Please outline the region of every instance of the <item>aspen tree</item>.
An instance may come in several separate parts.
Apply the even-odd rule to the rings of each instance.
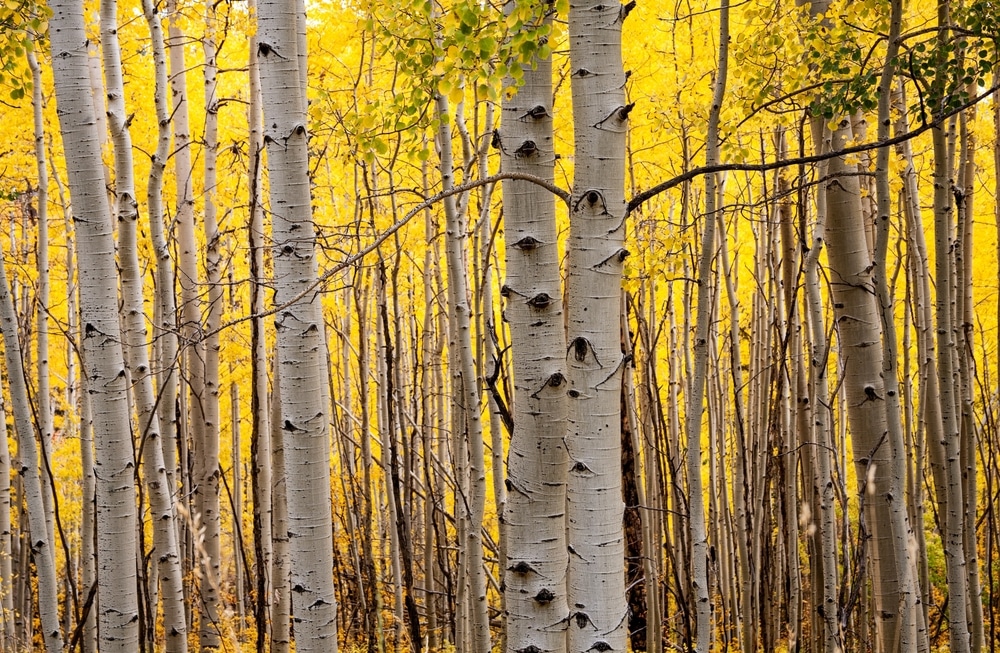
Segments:
[[[139,217],[134,186],[132,147],[126,112],[119,45],[117,35],[118,16],[116,0],[103,0],[101,7],[102,45],[108,103],[107,113],[115,154],[115,210],[119,227],[119,246],[123,307],[123,345],[138,417],[144,477],[153,514],[154,550],[163,606],[164,624],[168,651],[172,653],[187,651],[187,629],[184,614],[182,572],[177,544],[172,493],[164,462],[151,366],[149,358],[142,281],[138,252],[137,229]]]
[[[219,48],[216,42],[216,11],[214,2],[207,0],[204,9],[205,33],[203,43],[205,64],[203,70],[205,111],[203,165],[203,199],[202,222],[204,237],[204,258],[207,304],[204,311],[204,330],[207,334],[199,352],[202,357],[203,373],[200,409],[194,414],[201,417],[201,447],[195,457],[201,464],[201,471],[196,481],[199,512],[204,526],[204,574],[202,594],[208,593],[207,602],[209,610],[202,618],[212,620],[209,629],[202,627],[203,641],[202,648],[222,647],[220,628],[221,558],[220,461],[220,342],[219,329],[223,313],[222,246],[218,223],[216,200],[217,195],[218,99],[216,95],[217,60]]]
[[[35,334],[37,388],[35,390],[37,427],[39,431],[42,461],[52,461],[53,419],[51,401],[49,354],[49,311],[51,307],[50,294],[48,196],[48,175],[44,144],[43,102],[40,70],[34,50],[34,38],[26,56],[33,79],[32,95],[34,146],[37,173],[36,208],[32,211],[30,203],[25,204],[28,211],[37,220],[36,265],[38,276],[36,283]],[[43,499],[49,541],[55,543],[53,485],[47,480],[42,483]],[[66,559],[67,569],[72,562]]]
[[[326,369],[323,320],[318,295],[294,300],[276,316],[279,371],[275,380],[280,388],[289,540],[296,650],[302,653],[336,651],[336,609],[332,571],[333,543],[331,516],[330,457],[327,411],[323,387]],[[306,17],[281,2],[259,2],[258,47],[270,189],[270,208],[273,220],[275,302],[283,306],[316,281],[315,230],[311,210],[308,169],[305,50],[298,36]]]
[[[278,378],[278,360],[271,359],[272,380],[269,415],[271,436],[270,458],[272,467],[271,512],[273,541],[272,580],[272,607],[270,627],[270,650],[276,653],[289,653],[291,646],[292,599],[290,590],[291,570],[287,500],[287,491],[284,436],[281,421],[281,389]]]
[[[952,248],[954,241],[954,207],[952,203],[953,161],[946,124],[937,123],[931,130],[933,149],[933,188],[935,281],[935,326],[937,337],[937,372],[943,430],[945,500],[942,504],[945,513],[942,522],[942,534],[946,563],[946,573],[949,601],[948,608],[949,644],[953,653],[967,653],[971,648],[968,614],[970,597],[968,591],[964,536],[964,513],[961,471],[961,430],[956,393],[959,377],[955,364],[957,353],[957,334],[954,327],[953,312],[958,303],[953,301],[952,274]],[[943,68],[949,41],[950,4],[943,0],[938,3],[938,62]],[[936,94],[936,102],[944,103],[944,71],[940,70],[930,89]]]
[[[860,190],[856,176],[844,176],[853,171],[842,156],[830,159],[830,179],[825,185],[828,219],[825,231],[835,313],[841,352],[848,420],[851,429],[854,461],[864,508],[863,525],[871,539],[874,601],[880,623],[878,637],[887,651],[897,650],[901,642],[914,642],[914,600],[904,572],[909,565],[908,547],[900,549],[898,543],[906,541],[906,518],[899,505],[903,503],[902,488],[894,483],[893,444],[888,439],[885,381],[882,374],[883,359],[879,310],[873,290],[872,267],[861,221]],[[849,119],[843,118],[833,135],[832,148],[841,149],[854,137]]]
[[[575,166],[570,211],[567,294],[568,427],[567,446],[570,465],[567,488],[569,652],[627,650],[627,612],[623,567],[624,551],[620,413],[621,383],[625,362],[620,340],[620,304],[622,264],[628,253],[624,246],[626,208],[624,189],[626,132],[631,108],[625,97],[625,76],[621,56],[622,23],[632,6],[594,0],[571,3],[568,22],[573,106]]]
[[[0,329],[3,339],[7,376],[18,446],[17,464],[21,485],[19,495],[24,496],[28,525],[27,534],[36,572],[38,588],[37,601],[45,650],[51,652],[62,651],[63,642],[59,619],[54,542],[49,539],[42,497],[42,480],[39,472],[38,451],[32,419],[15,308],[2,255],[0,255]],[[29,596],[26,615],[33,614]],[[27,567],[22,567],[22,571],[27,577]]]
[[[975,363],[973,355],[974,340],[973,281],[973,236],[977,141],[973,127],[977,113],[975,105],[960,114],[960,163],[958,184],[954,191],[957,204],[957,231],[955,245],[955,286],[957,297],[953,329],[957,333],[960,388],[961,465],[963,482],[964,538],[972,651],[981,651],[985,645],[977,533],[978,503],[977,426],[975,422],[972,374]],[[973,83],[966,86],[969,93],[974,95],[977,89]]]
[[[168,103],[168,81],[167,58],[160,15],[152,0],[143,0],[143,13],[150,35],[154,69],[154,103],[158,128],[155,152],[151,156],[150,172],[147,181],[146,196],[151,242],[154,250],[156,287],[154,331],[157,356],[156,378],[159,398],[156,405],[158,423],[162,434],[160,439],[168,489],[172,497],[176,490],[178,461],[176,404],[178,383],[175,362],[178,350],[176,330],[177,318],[176,309],[174,265],[165,232],[163,198],[164,173],[170,152],[170,127]]]
[[[718,193],[716,176],[710,173],[706,177],[704,226],[698,270],[698,284],[697,317],[694,347],[694,368],[690,383],[686,417],[689,522],[691,545],[691,567],[696,626],[695,652],[706,653],[710,650],[712,638],[710,591],[708,583],[708,534],[706,530],[702,480],[702,451],[701,442],[703,405],[708,361],[712,312],[712,263],[715,251]],[[722,0],[720,15],[718,65],[714,83],[706,146],[706,165],[715,165],[719,159],[719,121],[725,92],[728,70],[729,0]]]
[[[6,412],[4,402],[0,400],[0,589],[0,644],[0,650],[5,650],[13,645],[15,638],[13,580],[11,502],[11,459],[7,437]]]
[[[206,378],[206,343],[200,339],[203,331],[194,208],[193,141],[191,136],[185,53],[185,36],[180,26],[181,15],[175,0],[168,3],[169,18],[167,47],[171,69],[170,85],[173,108],[171,116],[174,144],[175,197],[178,280],[181,292],[179,312],[184,376],[188,390],[181,425],[182,433],[190,433],[190,445],[195,452],[190,483],[196,520],[204,527],[204,534],[191,533],[190,537],[204,539],[194,547],[201,550],[195,562],[202,568],[199,581],[199,645],[204,649],[215,649],[221,646],[218,575],[219,553],[217,398],[215,416],[207,401]]]
[[[809,333],[809,387],[811,418],[810,440],[813,444],[814,494],[818,503],[818,535],[817,568],[822,576],[818,580],[822,590],[816,594],[821,598],[817,609],[823,625],[820,640],[826,653],[838,653],[844,646],[838,614],[838,570],[836,550],[837,527],[836,522],[835,488],[832,468],[833,432],[828,371],[828,357],[830,346],[826,328],[821,290],[819,263],[824,244],[827,215],[825,195],[821,192],[816,195],[816,206],[811,245],[803,260],[805,320]],[[812,121],[813,140],[819,152],[826,151],[828,145],[825,127],[818,121]],[[826,176],[828,165],[821,162],[817,172],[821,178]]]
[[[137,515],[135,502],[134,467],[127,399],[127,377],[121,344],[112,222],[104,187],[104,174],[88,77],[87,42],[82,3],[57,1],[51,5],[53,16],[50,23],[57,100],[76,227],[84,360],[96,436],[97,499],[97,538],[99,554],[100,637],[102,652],[134,652],[138,647],[138,606],[135,565]]]
[[[484,439],[481,412],[481,399],[477,381],[472,343],[472,317],[468,294],[467,272],[464,253],[467,238],[455,197],[450,195],[444,199],[446,256],[448,275],[448,295],[453,323],[451,355],[455,364],[451,367],[460,423],[464,420],[465,428],[454,429],[455,437],[461,439],[467,431],[468,445],[468,468],[461,482],[468,483],[467,503],[468,507],[467,524],[458,531],[464,539],[460,546],[467,571],[469,597],[466,601],[458,600],[458,608],[469,610],[470,644],[475,651],[488,651],[491,647],[486,571],[483,566],[483,550],[482,525],[484,520],[486,491]],[[454,162],[452,143],[452,125],[448,97],[437,91],[435,99],[435,115],[439,124],[437,139],[442,190],[449,191],[454,187]],[[460,469],[465,466],[464,457],[460,453],[457,460]],[[460,585],[459,596],[466,594]],[[459,443],[457,450],[461,451],[463,443]]]
[[[898,641],[898,651],[927,651],[929,646],[920,603],[921,599],[916,580],[916,569],[911,551],[912,530],[910,526],[905,497],[906,477],[904,436],[902,427],[898,375],[898,354],[893,299],[890,295],[887,281],[889,226],[891,207],[889,172],[890,148],[886,146],[879,149],[876,156],[876,200],[877,204],[875,250],[872,274],[883,333],[883,375],[885,390],[886,433],[892,457],[892,466],[889,472],[891,530],[896,553],[896,568],[893,572],[899,583],[898,598],[900,615]],[[887,140],[891,133],[891,105],[893,80],[896,74],[895,60],[898,54],[903,8],[901,0],[891,2],[891,14],[886,61],[880,80],[878,107],[878,141]]]
[[[273,544],[272,527],[272,481],[270,415],[268,384],[267,350],[265,332],[265,275],[264,266],[265,238],[262,199],[261,171],[264,149],[259,68],[257,53],[257,36],[255,32],[250,38],[248,59],[249,93],[248,111],[250,162],[249,180],[250,194],[250,212],[248,228],[250,283],[251,341],[251,474],[253,497],[253,518],[256,576],[255,628],[256,636],[256,653],[265,653],[271,626]],[[255,14],[257,6],[256,0],[250,0],[249,7]]]
[[[506,276],[501,292],[505,299],[504,314],[510,328],[514,379],[513,428],[507,462],[507,498],[502,520],[507,546],[504,579],[506,607],[506,652],[536,650],[557,653],[567,651],[566,629],[552,626],[565,620],[569,612],[566,581],[568,558],[566,544],[566,488],[568,465],[565,437],[567,416],[565,338],[559,250],[554,197],[548,190],[528,181],[505,180],[502,187],[505,227]],[[523,83],[518,88],[508,77],[502,104],[501,147],[502,171],[527,173],[552,183],[555,163],[552,97],[552,57],[539,55],[524,69]],[[542,25],[552,25],[549,14]]]

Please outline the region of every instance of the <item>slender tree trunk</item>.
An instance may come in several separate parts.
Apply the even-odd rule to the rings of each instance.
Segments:
[[[37,208],[33,211],[28,203],[28,213],[33,212],[37,221],[36,264],[38,275],[36,283],[36,326],[35,341],[37,356],[36,364],[37,386],[35,390],[37,423],[40,439],[42,461],[51,461],[52,451],[53,420],[51,402],[49,359],[49,334],[48,313],[50,309],[48,202],[48,177],[44,143],[43,103],[41,74],[34,50],[33,38],[26,55],[33,79],[32,98],[35,155],[38,177],[36,196]],[[47,474],[42,481],[43,500],[49,542],[55,543],[53,487]],[[72,561],[66,560],[67,570]]]
[[[253,509],[256,571],[256,653],[265,653],[271,627],[273,542],[272,527],[272,495],[271,428],[268,383],[267,350],[265,332],[265,278],[264,263],[265,237],[262,202],[261,170],[264,149],[257,37],[256,32],[249,41],[249,101],[248,116],[251,156],[250,183],[250,218],[248,229],[250,274],[251,342],[251,370],[252,378],[251,401],[251,460],[253,495]],[[257,0],[250,0],[251,9],[256,12]]]
[[[892,458],[892,466],[889,472],[891,530],[896,553],[894,574],[898,582],[899,638],[893,645],[899,651],[928,650],[926,630],[920,605],[921,599],[916,581],[916,570],[910,544],[913,533],[909,523],[905,498],[906,476],[904,437],[900,404],[898,374],[898,353],[893,302],[888,286],[888,259],[889,223],[892,203],[889,175],[890,148],[886,146],[878,149],[876,169],[876,197],[877,205],[875,251],[872,274],[881,320],[883,353],[882,376],[884,381],[887,436]],[[901,0],[893,0],[886,63],[880,79],[878,114],[878,138],[881,142],[889,139],[891,132],[891,98],[902,19],[903,6]]]
[[[290,576],[291,569],[287,501],[287,482],[284,431],[281,427],[281,389],[277,378],[278,361],[273,359],[270,425],[271,439],[272,489],[271,493],[272,505],[273,562],[272,571],[273,596],[272,601],[270,650],[276,653],[288,653],[291,649],[291,624],[292,614]]]
[[[626,104],[621,49],[622,24],[631,6],[595,0],[571,4],[568,20],[574,121],[575,170],[571,202],[567,292],[568,392],[569,396],[567,446],[570,465],[567,488],[569,643],[569,652],[627,650],[627,610],[623,569],[624,552],[620,407],[622,374],[625,363],[621,347],[619,319],[622,265],[628,253],[623,247],[625,234],[624,163],[628,115],[632,107]]]
[[[710,592],[708,581],[709,544],[705,523],[705,513],[701,475],[702,459],[702,419],[712,316],[712,263],[715,253],[717,214],[717,177],[711,174],[706,176],[704,229],[702,238],[698,271],[698,294],[694,349],[694,367],[686,413],[687,457],[689,516],[690,537],[692,542],[691,567],[696,619],[696,638],[694,650],[700,653],[706,653],[711,649],[712,631]],[[722,0],[720,15],[720,39],[717,68],[710,111],[706,148],[706,165],[715,165],[719,159],[719,119],[725,92],[728,68],[729,0]]]
[[[31,554],[34,561],[38,585],[37,602],[45,650],[51,652],[62,651],[63,639],[60,625],[54,544],[49,538],[42,496],[42,480],[39,471],[38,448],[36,444],[20,342],[16,315],[2,254],[0,256],[0,329],[2,333],[7,374],[18,446],[18,468],[27,515]],[[29,622],[33,611],[28,601],[26,614]],[[26,565],[21,572],[27,574]]]
[[[968,615],[968,589],[964,536],[964,512],[961,470],[961,430],[956,392],[960,382],[959,372],[955,367],[958,343],[953,316],[957,303],[953,297],[952,278],[952,247],[954,243],[954,208],[952,204],[953,162],[948,125],[939,124],[931,129],[933,146],[934,248],[935,263],[934,280],[936,288],[935,327],[937,334],[937,372],[943,430],[945,499],[943,503],[942,537],[945,554],[948,597],[949,644],[953,653],[968,653],[971,648]],[[943,0],[938,3],[938,35],[939,61],[943,63],[949,38],[950,4]],[[943,70],[931,85],[938,98],[944,99]]]
[[[897,543],[907,535],[897,532],[901,515],[892,516],[905,505],[901,487],[894,484],[893,444],[888,439],[880,316],[873,291],[872,266],[861,225],[860,189],[856,176],[848,176],[857,169],[847,164],[843,156],[831,160],[829,172],[832,179],[826,183],[825,190],[829,214],[826,233],[833,301],[839,337],[848,420],[852,429],[853,455],[864,512],[862,524],[870,540],[875,608],[879,617],[879,638],[884,651],[897,651],[902,637],[912,643],[912,634],[904,632],[912,621],[913,598],[906,602],[906,578],[897,576],[907,563],[907,551],[897,549]],[[843,118],[833,136],[832,148],[840,149],[854,137],[849,119]]]
[[[153,378],[149,357],[141,271],[138,254],[137,231],[138,214],[133,177],[132,146],[127,121],[117,30],[118,18],[116,0],[103,0],[101,7],[102,49],[105,67],[109,122],[115,150],[115,182],[116,212],[119,229],[119,248],[124,314],[123,327],[124,351],[129,370],[138,419],[144,477],[153,516],[153,544],[163,607],[164,625],[168,653],[187,651],[182,572],[176,538],[172,492],[164,463]],[[155,604],[149,620],[155,622]]]
[[[11,514],[11,460],[8,443],[7,416],[4,404],[0,400],[0,585],[3,589],[0,595],[0,650],[7,651],[17,651],[15,620],[13,564],[13,536]]]
[[[979,564],[977,530],[978,506],[977,427],[973,404],[974,333],[973,288],[973,245],[976,136],[973,127],[976,117],[976,105],[961,114],[960,121],[961,169],[956,191],[958,227],[955,251],[957,290],[957,310],[953,317],[958,335],[958,362],[961,394],[960,404],[961,460],[963,482],[964,536],[972,651],[978,653],[983,649],[985,641]],[[971,93],[977,92],[973,83],[968,88]]]
[[[470,632],[472,651],[488,651],[491,647],[491,640],[488,607],[486,574],[483,564],[482,524],[484,520],[486,487],[483,432],[478,385],[476,379],[471,329],[472,319],[468,296],[467,273],[464,256],[466,236],[453,195],[444,199],[446,226],[446,257],[448,269],[448,292],[455,329],[452,340],[457,350],[454,354],[456,364],[452,369],[456,397],[467,428],[468,440],[468,521],[462,546],[466,556],[470,594],[467,605],[470,612]],[[442,190],[448,191],[454,186],[451,125],[447,98],[439,93],[436,99],[436,114],[441,126],[437,138],[440,155]]]
[[[205,341],[198,350],[203,359],[203,386],[200,393],[201,405],[193,414],[202,418],[200,448],[196,456],[201,462],[201,473],[196,479],[198,507],[204,529],[203,542],[204,552],[202,593],[209,608],[203,618],[212,620],[210,624],[203,624],[200,636],[203,649],[221,648],[221,592],[220,427],[220,376],[219,361],[220,339],[218,329],[222,321],[223,303],[221,236],[219,232],[216,203],[218,128],[218,100],[216,93],[217,59],[215,2],[207,0],[205,7],[205,33],[203,44],[205,63],[203,72],[205,105],[203,203],[204,260],[207,288],[207,303],[204,316]]]
[[[507,564],[504,579],[506,606],[506,652],[530,650],[566,652],[566,631],[551,626],[566,619],[569,612],[565,572],[568,564],[565,515],[568,462],[565,437],[567,413],[565,352],[566,348],[555,202],[551,193],[528,181],[503,181],[506,257],[506,277],[501,292],[505,300],[504,314],[510,328],[514,378],[513,423],[507,466],[507,501],[502,514],[502,528],[506,530]],[[502,107],[502,169],[506,172],[526,172],[549,182],[553,181],[555,157],[553,135],[551,58],[536,59],[524,71],[523,83],[509,99],[505,91]],[[514,91],[512,80],[506,80],[510,92]]]
[[[332,572],[333,540],[331,517],[330,453],[327,411],[323,387],[326,369],[323,323],[318,295],[298,299],[297,295],[316,281],[315,232],[310,203],[305,92],[305,52],[298,33],[305,28],[305,16],[278,2],[260,2],[258,20],[258,46],[270,188],[270,207],[273,221],[275,301],[279,305],[289,304],[276,317],[281,414],[286,472],[288,523],[296,649],[299,653],[336,652],[336,607]]]
[[[106,196],[99,141],[88,82],[87,42],[82,3],[67,1],[52,4],[53,16],[50,22],[56,91],[72,200],[76,222],[84,353],[96,438],[97,491],[100,611],[100,635],[102,652],[111,653],[118,651],[133,653],[138,647],[138,599],[136,591],[135,564],[137,514],[135,501],[134,466],[127,398],[127,377],[121,343],[112,222]],[[57,632],[46,626],[46,637]]]

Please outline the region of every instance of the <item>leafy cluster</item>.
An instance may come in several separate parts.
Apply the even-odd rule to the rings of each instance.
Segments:
[[[47,21],[52,12],[47,6],[38,4],[35,0],[4,0],[0,5],[0,84],[8,87],[9,97],[14,100],[21,100],[31,91],[32,85],[30,74],[26,67],[25,54],[45,31]]]
[[[447,6],[434,6],[431,0],[404,0],[393,5],[390,11],[374,2],[363,20],[365,33],[372,34],[379,59],[390,67],[394,85],[393,93],[371,98],[344,119],[345,126],[356,139],[362,156],[367,162],[390,153],[393,138],[420,140],[423,129],[433,125],[433,112],[427,109],[437,93],[445,95],[454,103],[461,101],[471,86],[477,98],[498,102],[504,80],[509,77],[519,84],[525,64],[538,54],[549,56],[548,36],[552,27],[543,20],[554,8],[550,3],[524,0],[509,3],[506,12],[475,0],[458,0]],[[421,161],[429,156],[426,148],[406,148],[416,150]]]

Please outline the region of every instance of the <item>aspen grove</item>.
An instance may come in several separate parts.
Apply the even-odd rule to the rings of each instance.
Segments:
[[[47,0],[0,1],[0,396],[0,652],[541,653],[667,652],[984,653],[1000,645],[1000,10],[996,0],[683,0]]]

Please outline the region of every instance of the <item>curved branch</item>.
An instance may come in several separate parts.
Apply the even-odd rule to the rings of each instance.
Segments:
[[[940,124],[951,117],[980,102],[1000,89],[1000,83],[997,83],[963,104],[946,112],[910,131],[884,140],[860,144],[833,151],[801,157],[777,160],[760,164],[733,163],[701,166],[687,171],[637,194],[628,202],[626,216],[654,197],[683,183],[705,174],[734,171],[755,172],[766,172],[786,167],[820,162],[850,154],[857,153],[894,145],[914,138]]]
[[[262,312],[249,314],[230,321],[200,335],[197,341],[202,341],[231,327],[251,319],[273,315],[293,305],[309,295],[338,273],[360,261],[380,247],[386,240],[409,222],[415,215],[448,197],[467,192],[476,188],[505,180],[518,180],[533,183],[551,192],[568,205],[570,200],[570,193],[556,185],[530,174],[509,172],[500,172],[485,178],[471,181],[458,185],[429,197],[412,208],[401,218],[395,222],[380,234],[368,245],[321,274],[318,279],[289,300]]]

